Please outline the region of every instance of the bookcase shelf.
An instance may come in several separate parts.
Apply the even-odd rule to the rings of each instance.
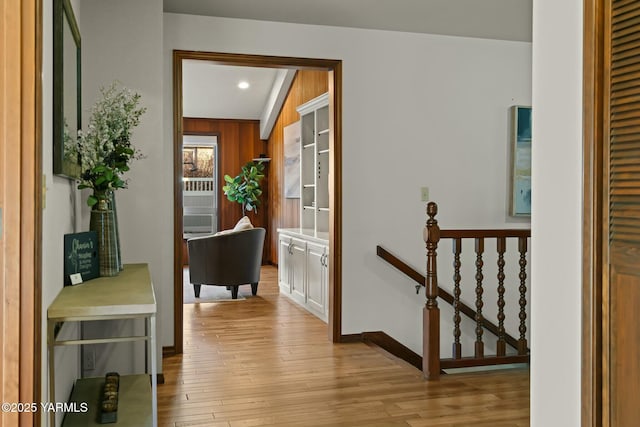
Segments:
[[[329,97],[326,93],[298,107],[301,125],[301,151],[300,156],[301,178],[300,229],[279,229],[279,282],[280,292],[287,296],[310,312],[326,322],[328,318],[329,295],[328,290],[329,254],[329,187],[328,183],[330,155]]]
[[[329,138],[330,132],[329,123],[328,92],[298,107],[297,110],[300,115],[301,125],[301,163],[302,189],[309,191],[301,196],[301,227],[319,232],[328,232],[328,215],[319,213],[327,210],[329,195],[328,185],[329,165]]]

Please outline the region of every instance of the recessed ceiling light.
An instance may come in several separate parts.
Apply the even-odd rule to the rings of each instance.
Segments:
[[[238,84],[238,88],[243,89],[248,89],[250,85],[249,84],[247,81],[240,81]]]

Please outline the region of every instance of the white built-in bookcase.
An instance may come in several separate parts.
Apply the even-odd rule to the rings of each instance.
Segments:
[[[317,232],[328,232],[329,220],[329,192],[328,185],[329,163],[329,120],[328,93],[325,93],[298,107],[296,111],[300,114],[301,126],[301,195],[300,202],[301,228],[313,230]]]
[[[278,266],[280,292],[293,300],[324,321],[328,320],[328,298],[329,246],[329,190],[328,186],[329,166],[329,103],[328,92],[296,108],[301,120],[301,165],[300,229],[279,229],[279,262]]]

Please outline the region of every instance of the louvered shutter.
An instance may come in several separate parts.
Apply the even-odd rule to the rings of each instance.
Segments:
[[[610,241],[640,242],[640,1],[634,0],[613,1],[612,18],[610,110]]]
[[[607,410],[611,426],[626,426],[637,425],[640,418],[640,406],[637,399],[640,394],[640,322],[637,317],[640,312],[640,0],[611,0],[610,5],[610,29],[610,51],[605,48],[605,61],[608,65],[609,76],[607,105],[609,113],[609,131],[605,138],[608,148],[609,177],[608,182],[609,208],[608,287],[602,296],[609,309],[603,313],[608,319],[608,327],[602,332],[608,345],[608,370],[604,370],[608,377],[608,389],[604,393],[609,403]]]

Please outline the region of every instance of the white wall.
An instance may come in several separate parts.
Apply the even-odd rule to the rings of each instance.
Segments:
[[[171,204],[164,207],[156,196],[159,188],[172,188],[157,167],[164,155],[161,144],[162,86],[161,80],[162,2],[158,0],[104,2],[93,0],[82,0],[82,17],[80,13],[80,0],[72,1],[82,39],[82,76],[83,122],[87,122],[89,108],[95,101],[99,88],[117,79],[124,85],[141,93],[144,104],[148,109],[135,133],[135,143],[148,157],[135,165],[129,175],[131,188],[118,192],[118,204],[124,262],[149,262],[155,287],[172,286],[172,275],[164,260],[172,257],[172,231],[170,223]],[[46,331],[46,316],[47,308],[63,286],[63,234],[88,230],[89,211],[85,204],[86,195],[76,190],[74,181],[53,175],[52,125],[53,53],[52,2],[47,1],[43,3],[43,168],[46,188],[43,218],[42,266],[43,270],[42,299],[42,330]],[[68,399],[74,381],[80,374],[79,346],[56,348],[56,401],[63,402]],[[129,349],[117,347],[98,354],[98,371],[116,369],[124,373],[142,368],[144,362]],[[49,401],[46,337],[42,339],[42,402]],[[60,333],[63,339],[77,338],[79,333],[77,325],[67,323]],[[63,414],[59,413],[56,419],[57,426],[61,423]],[[42,425],[48,425],[48,417],[42,417]],[[159,310],[163,304],[158,297]]]
[[[167,153],[172,144],[172,49],[179,49],[301,57],[342,59],[343,66],[343,333],[383,330],[417,352],[421,352],[421,310],[425,300],[415,295],[413,284],[375,256],[375,246],[380,243],[419,269],[425,264],[425,254],[422,229],[425,222],[424,203],[420,202],[420,186],[429,186],[432,200],[439,202],[443,226],[520,227],[529,224],[510,220],[507,215],[509,105],[531,103],[531,45],[527,43],[255,21],[173,14],[164,14],[164,146]],[[172,312],[163,312],[163,325],[171,324]],[[167,286],[161,300],[171,302],[172,294]],[[170,171],[171,163],[168,155],[160,167]],[[164,328],[164,341],[169,340],[169,328]]]
[[[162,131],[162,0],[140,0],[133,2],[122,0],[103,1],[99,0],[82,0],[83,24],[83,123],[87,123],[90,108],[96,101],[101,87],[106,87],[115,81],[141,95],[141,105],[147,108],[132,136],[132,142],[145,155],[144,159],[134,161],[125,177],[129,187],[116,192],[121,249],[124,263],[148,263],[157,296],[158,311],[172,310],[171,301],[162,300],[163,288],[173,289],[171,264],[173,244],[171,215],[172,209],[171,198],[163,195],[172,195],[171,168],[165,169],[165,152],[161,142],[163,138]],[[135,351],[131,345],[120,344],[97,346],[96,372],[99,376],[108,370],[117,370],[123,373],[138,371],[144,367],[142,356],[143,344],[137,343]],[[113,331],[120,333],[130,330],[130,325],[125,326],[120,322],[113,322],[107,326],[102,325],[86,328],[87,336]],[[160,360],[162,342],[158,340],[158,354]],[[136,333],[141,332],[143,323],[139,322]],[[83,225],[88,230],[88,218]],[[161,320],[158,326],[160,331],[163,327]]]
[[[534,114],[533,133],[534,137],[533,160],[533,204],[532,229],[533,237],[533,314],[531,381],[531,425],[536,427],[549,426],[580,426],[581,294],[581,265],[582,117],[582,0],[572,0],[561,2],[550,0],[534,0],[533,19],[533,102]]]

